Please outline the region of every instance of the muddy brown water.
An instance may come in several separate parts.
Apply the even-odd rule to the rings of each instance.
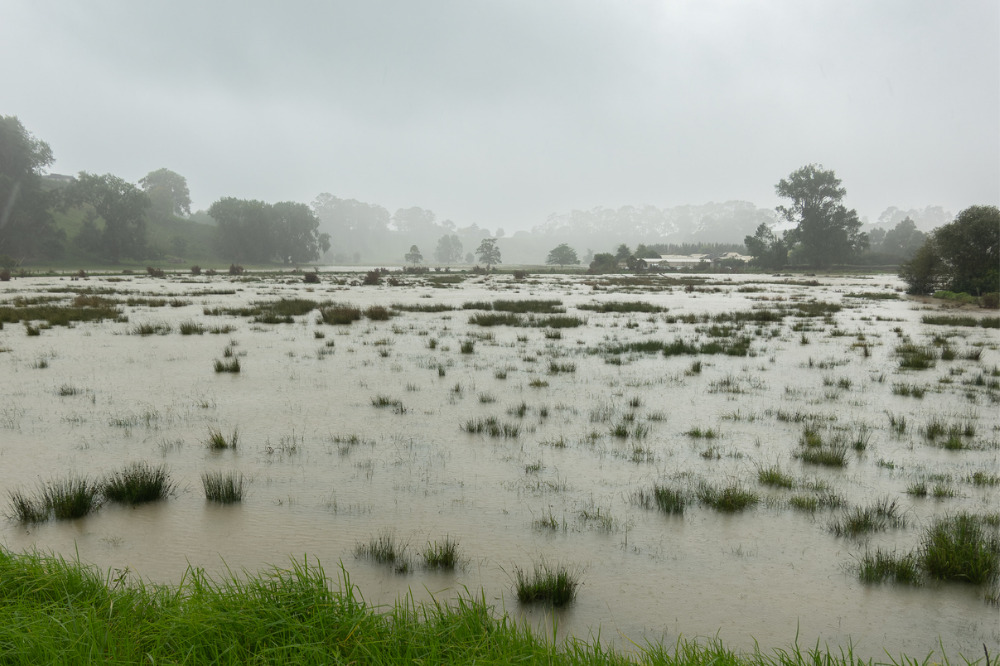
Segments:
[[[900,291],[896,278],[818,276],[816,285],[768,277],[707,276],[691,291],[677,284],[629,285],[579,277],[474,277],[442,289],[414,277],[401,286],[360,287],[331,282],[308,286],[287,273],[239,282],[224,278],[33,278],[0,283],[0,306],[25,297],[74,295],[50,290],[70,288],[113,290],[129,320],[54,327],[29,338],[23,325],[7,323],[0,335],[0,489],[7,514],[9,493],[77,473],[99,478],[136,460],[166,465],[178,489],[167,501],[131,509],[107,504],[86,519],[25,526],[11,519],[0,522],[0,546],[15,551],[38,549],[156,582],[177,582],[190,565],[217,575],[318,560],[336,582],[344,568],[367,602],[389,605],[402,596],[448,600],[469,590],[516,617],[559,636],[597,637],[626,650],[634,643],[717,636],[734,648],[825,645],[867,657],[922,656],[943,646],[951,658],[1000,644],[997,607],[985,600],[991,589],[957,584],[864,585],[857,578],[856,563],[867,550],[912,551],[933,519],[960,511],[996,513],[999,490],[969,482],[972,473],[998,474],[998,392],[971,381],[1000,365],[997,329],[922,325],[920,317],[939,308],[907,299],[876,300],[848,294]],[[586,324],[554,333],[541,328],[471,325],[468,310],[399,313],[389,321],[324,326],[314,311],[288,324],[258,324],[246,317],[206,315],[205,310],[294,297],[368,305],[451,305],[500,299],[555,299]],[[668,317],[738,312],[812,301],[842,305],[829,319],[796,317],[742,328],[752,339],[750,356],[589,353],[603,344],[653,339],[707,341],[711,324],[664,320]],[[855,539],[834,536],[829,525],[843,510],[796,511],[787,500],[822,482],[853,508],[887,496],[900,504],[907,526]],[[735,481],[761,494],[760,505],[731,515],[691,501],[680,517],[641,507],[635,495],[662,483],[694,495],[701,483],[726,486]],[[566,565],[580,576],[577,601],[556,613],[519,605],[512,589],[513,570],[542,562]],[[809,465],[796,458],[805,417],[825,434],[870,432],[865,451],[850,451],[844,469]],[[414,566],[404,575],[355,556],[356,545],[388,532],[409,546]],[[905,338],[929,345],[943,335],[959,357],[923,371],[901,370],[894,349]],[[250,480],[244,501],[227,507],[205,502],[201,473],[238,470]],[[951,451],[927,443],[920,430],[934,419],[974,424],[973,448]],[[454,572],[429,572],[420,567],[419,552],[448,536],[458,541],[464,565]],[[493,438],[463,430],[468,420],[492,416],[521,428],[517,438]],[[644,301],[668,309],[662,313],[596,313],[576,306],[606,301]],[[776,490],[757,484],[757,469],[775,464],[797,480],[797,490]],[[205,445],[210,427],[241,433],[237,451],[211,452]],[[921,479],[948,487],[953,498],[912,498],[905,489]],[[240,374],[215,373],[213,364],[231,344],[242,365]],[[190,321],[233,330],[225,334],[179,335],[179,324]],[[124,306],[125,299],[152,297],[190,301],[179,307]],[[646,436],[614,437],[610,430],[630,413]],[[169,335],[132,335],[139,323],[167,324]],[[924,387],[923,399],[897,395],[894,384]],[[378,395],[402,402],[403,413],[371,404]],[[903,435],[890,428],[889,415],[908,422]],[[713,430],[714,439],[691,437],[692,429]],[[474,353],[459,351],[475,335]],[[979,348],[979,361],[962,358]]]

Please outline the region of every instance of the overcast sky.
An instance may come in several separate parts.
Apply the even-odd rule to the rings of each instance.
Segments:
[[[514,231],[542,222],[548,214],[598,206],[699,204],[737,199],[772,208],[776,181],[808,162],[835,170],[847,189],[846,204],[874,222],[885,208],[940,205],[955,213],[972,204],[997,204],[1000,197],[1000,4],[993,0],[788,0],[750,1],[501,0],[304,2],[172,0],[0,0],[0,115],[13,115],[55,151],[54,173],[113,173],[133,182],[162,166],[186,176],[196,209],[225,196],[310,202],[322,191],[396,208],[420,205],[456,222]]]

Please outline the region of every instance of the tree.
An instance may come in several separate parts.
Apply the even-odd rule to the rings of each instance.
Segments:
[[[494,265],[501,263],[501,254],[496,245],[497,239],[493,238],[484,238],[481,242],[476,251],[478,257],[480,262],[486,264],[487,271]]]
[[[330,249],[329,234],[319,232],[319,220],[310,208],[304,204],[293,202],[281,202],[270,204],[255,200],[244,200],[228,197],[217,201],[209,208],[209,214],[216,220],[218,227],[217,241],[219,250],[231,261],[242,261],[263,263],[276,260],[285,264],[312,261]]]
[[[182,216],[189,216],[191,203],[187,182],[184,177],[166,168],[162,168],[151,172],[139,180],[139,184],[150,199],[153,210],[165,216],[173,215]]]
[[[319,220],[310,208],[305,204],[293,202],[279,202],[270,206],[268,213],[269,221],[273,228],[276,256],[285,264],[299,264],[317,259],[330,248],[330,238],[328,234],[318,232]]]
[[[1000,291],[1000,210],[995,206],[973,206],[960,212],[954,221],[936,229],[912,259],[901,266],[900,275],[908,284],[910,293],[920,294],[931,293],[938,288],[978,295]]]
[[[138,187],[112,174],[96,175],[81,171],[65,193],[64,204],[89,206],[90,210],[81,234],[81,241],[114,263],[125,257],[136,259],[143,258],[146,252],[146,215],[150,205],[149,197]],[[103,227],[98,228],[97,221],[103,222]]]
[[[593,274],[602,273],[613,273],[618,271],[618,260],[616,256],[610,253],[596,253],[589,265],[588,272]]]
[[[785,234],[784,240],[799,259],[812,266],[821,267],[850,260],[867,247],[867,235],[859,231],[862,224],[854,210],[848,210],[842,203],[846,190],[832,170],[824,170],[821,165],[810,164],[797,170],[776,185],[776,191],[779,196],[791,200],[789,205],[777,207],[778,214],[797,226]]]
[[[460,261],[462,257],[463,247],[461,242],[457,235],[453,234],[449,234],[441,237],[438,241],[434,254],[436,261],[443,263],[456,263]]]
[[[763,268],[773,270],[781,268],[787,261],[787,247],[784,241],[776,236],[767,224],[761,223],[753,236],[745,236],[744,244],[755,263]]]
[[[56,227],[50,209],[53,198],[42,187],[42,170],[53,162],[53,155],[50,147],[27,131],[16,116],[0,116],[0,255],[9,255],[17,260],[32,256],[56,256],[61,252],[64,235]]]
[[[562,267],[566,265],[575,265],[581,263],[575,250],[565,243],[559,245],[550,251],[547,258],[546,263],[550,265],[558,265]]]
[[[417,245],[413,244],[410,249],[404,256],[406,262],[415,265],[419,265],[423,261],[423,257]]]

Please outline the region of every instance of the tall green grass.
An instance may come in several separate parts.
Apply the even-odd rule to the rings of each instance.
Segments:
[[[165,499],[171,491],[173,486],[169,479],[169,474],[164,466],[153,467],[147,463],[133,463],[121,470],[112,473],[101,483],[101,492],[106,499],[114,502],[133,505]]]
[[[485,593],[475,596],[466,592],[452,602],[417,603],[409,595],[387,608],[368,605],[343,568],[339,580],[331,580],[319,564],[304,560],[253,575],[235,575],[216,581],[192,566],[177,585],[154,585],[129,577],[113,578],[79,563],[39,554],[14,554],[0,548],[0,640],[5,664],[161,663],[280,664],[402,664],[407,663],[502,664],[519,663],[624,665],[641,664],[740,666],[856,666],[863,662],[848,649],[793,647],[768,651],[759,647],[743,653],[729,649],[719,640],[629,644],[628,652],[619,652],[596,639],[550,640],[486,602]],[[892,658],[895,664],[948,663],[944,654]]]

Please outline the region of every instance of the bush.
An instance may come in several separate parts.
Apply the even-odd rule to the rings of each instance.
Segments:
[[[230,275],[242,275],[245,271],[244,267],[240,265],[231,264],[228,270]]]
[[[973,206],[961,211],[954,221],[935,230],[931,236],[917,252],[911,260],[901,265],[899,274],[908,284],[908,294],[929,294],[942,287],[954,292],[964,292],[978,296],[998,291],[1000,283],[1000,210],[995,206]]]
[[[313,284],[320,283],[319,273],[315,271],[313,272],[308,272],[304,274],[303,279],[304,283]]]

